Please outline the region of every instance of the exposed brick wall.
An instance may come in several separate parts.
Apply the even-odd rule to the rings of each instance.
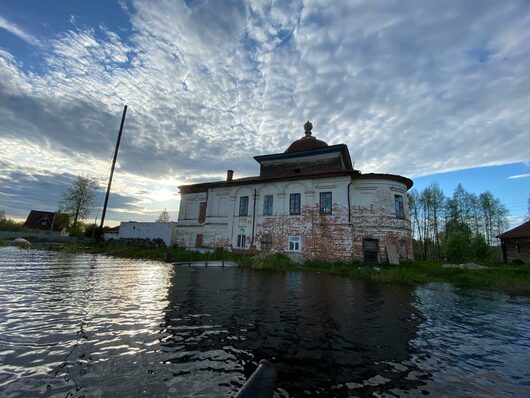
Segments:
[[[400,259],[413,259],[413,254],[410,221],[395,217],[394,197],[396,193],[404,196],[405,213],[408,217],[408,205],[406,201],[406,186],[395,182],[378,179],[368,179],[361,181],[353,181],[348,177],[336,177],[327,179],[305,180],[257,185],[257,197],[255,235],[253,242],[257,250],[261,250],[261,240],[264,235],[271,235],[271,252],[285,253],[294,259],[300,261],[311,259],[354,261],[364,261],[363,239],[377,239],[379,258],[382,262],[387,260],[386,245],[395,245]],[[253,207],[252,198],[249,203],[249,217],[237,217],[239,197],[246,195],[253,198],[254,186],[238,186],[232,188],[230,192],[223,190],[209,192],[207,216],[204,224],[199,224],[198,215],[198,208],[194,219],[179,219],[176,237],[177,244],[189,247],[194,247],[196,234],[200,233],[204,234],[203,245],[210,247],[224,247],[231,245],[236,249],[238,234],[243,231],[247,238],[245,250],[249,250],[252,240],[252,217],[250,213]],[[319,215],[319,192],[333,191],[333,210],[331,215]],[[291,216],[285,213],[289,208],[289,195],[293,192],[301,193],[302,207],[300,216]],[[263,216],[262,212],[264,195],[274,194],[274,216]],[[301,252],[288,251],[288,236],[299,236],[301,240]],[[197,205],[201,201],[205,200],[206,196],[201,194],[188,194],[185,199],[186,203]],[[350,192],[351,216],[349,223],[348,210],[348,188]]]
[[[333,215],[320,215],[318,206],[303,206],[301,216],[291,216],[283,215],[268,218],[257,225],[257,232],[256,241],[259,250],[262,236],[266,234],[272,235],[272,252],[282,252],[299,261],[310,259],[353,261],[363,261],[364,257],[363,246],[363,239],[371,238],[379,240],[379,256],[382,261],[387,261],[386,245],[395,245],[401,259],[413,259],[411,232],[409,221],[391,217],[380,208],[355,208],[351,214],[352,224],[348,224],[348,216],[347,209],[333,204]],[[302,252],[288,252],[288,236],[301,236]]]
[[[306,205],[302,207],[300,216],[293,216],[283,215],[267,218],[257,225],[257,240],[259,249],[261,239],[264,234],[269,234],[272,238],[272,251],[285,253],[294,259],[301,261],[309,259],[336,260],[344,260],[348,261],[351,257],[351,227],[344,220],[344,210],[335,204],[331,215],[319,215],[319,207],[314,205]],[[301,240],[301,252],[288,252],[288,236],[299,236]]]
[[[353,241],[354,248],[353,253],[354,260],[359,261],[363,261],[363,239],[377,239],[379,243],[379,254],[382,261],[387,261],[386,245],[395,245],[401,260],[402,259],[414,260],[413,254],[411,230],[409,220],[393,217],[387,214],[384,208],[375,206],[368,207],[352,206]]]

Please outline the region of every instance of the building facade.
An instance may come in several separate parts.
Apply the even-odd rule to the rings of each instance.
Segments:
[[[175,243],[175,227],[176,223],[172,222],[142,222],[130,221],[128,222],[121,222],[118,230],[113,234],[107,234],[108,239],[148,239],[150,240],[161,239],[168,247]]]
[[[63,213],[35,210],[31,210],[27,218],[24,223],[24,227],[30,229],[55,235],[64,236],[69,236],[69,234],[66,230],[68,215]]]
[[[260,176],[233,179],[233,171],[228,170],[226,180],[222,181],[180,186],[181,200],[175,237],[177,244],[186,247],[220,247],[236,250],[252,250],[268,253],[281,252],[299,261],[310,259],[355,261],[386,261],[389,248],[396,251],[400,259],[413,259],[411,229],[408,211],[407,192],[412,186],[412,181],[405,177],[389,174],[364,174],[353,168],[348,149],[345,144],[329,145],[311,135],[312,126],[310,122],[304,124],[305,136],[291,144],[284,153],[253,157],[260,165]]]

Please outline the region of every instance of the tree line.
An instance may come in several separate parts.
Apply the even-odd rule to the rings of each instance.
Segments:
[[[457,261],[475,258],[492,258],[497,254],[494,248],[498,243],[497,235],[505,231],[508,225],[507,217],[508,211],[504,204],[489,191],[479,194],[466,191],[462,184],[458,184],[451,197],[446,197],[437,182],[433,183],[420,192],[414,189],[408,193],[409,209],[414,241],[414,251],[417,258],[446,258]]]

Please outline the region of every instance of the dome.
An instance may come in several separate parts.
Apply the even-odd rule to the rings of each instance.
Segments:
[[[290,153],[303,151],[324,148],[329,146],[326,142],[319,140],[312,136],[311,131],[313,127],[312,123],[309,121],[304,124],[305,136],[293,142],[285,152],[286,153]]]

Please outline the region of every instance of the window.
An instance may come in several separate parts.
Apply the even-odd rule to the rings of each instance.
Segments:
[[[247,196],[242,196],[241,198],[240,196],[239,211],[239,216],[248,216],[248,207],[249,197]]]
[[[300,251],[300,237],[298,236],[290,236],[288,239],[288,250],[291,251]]]
[[[269,234],[264,234],[261,238],[261,242],[260,240],[261,246],[261,250],[264,251],[270,251],[272,248],[272,236]]]
[[[330,192],[321,192],[320,195],[320,214],[332,214],[332,193]]]
[[[264,196],[263,215],[269,215],[269,216],[273,214],[273,195],[266,195]]]
[[[404,216],[403,197],[400,195],[396,195],[394,196],[395,204],[395,209],[396,217],[399,218],[405,218]]]
[[[299,193],[292,193],[294,194],[290,194],[290,199],[289,214],[292,215],[300,215],[301,201],[301,194]]]
[[[237,237],[237,247],[240,248],[244,248],[246,243],[246,235],[242,234],[239,234]]]
[[[203,223],[205,222],[206,214],[206,210],[207,202],[200,202],[199,209],[199,214],[198,221],[199,223]]]

